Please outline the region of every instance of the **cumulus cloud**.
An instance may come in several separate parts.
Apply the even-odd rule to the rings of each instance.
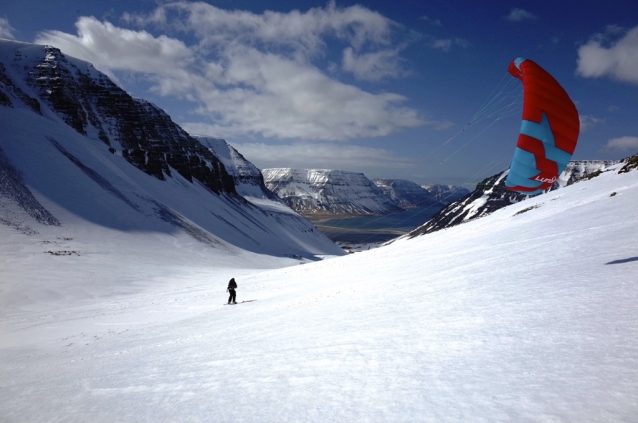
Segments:
[[[400,169],[413,164],[412,160],[404,157],[400,157],[385,149],[330,143],[300,142],[299,143],[270,145],[259,142],[251,143],[233,144],[245,157],[261,169],[276,167],[311,168],[321,168],[354,171],[369,173],[381,169]]]
[[[529,20],[535,20],[538,18],[536,15],[529,12],[523,9],[517,8],[512,8],[509,14],[503,18],[511,22],[517,22]]]
[[[585,132],[588,130],[593,126],[605,122],[605,118],[598,118],[594,116],[590,115],[579,115],[580,126],[580,130],[581,132]]]
[[[343,51],[343,69],[352,73],[357,79],[371,81],[377,81],[387,77],[395,78],[401,76],[404,72],[400,65],[399,49],[389,50],[384,50],[376,52],[360,54],[356,53],[353,48],[349,47]]]
[[[173,75],[194,62],[194,54],[183,42],[163,35],[156,37],[145,31],[136,31],[117,27],[108,22],[102,22],[93,17],[81,17],[76,21],[77,35],[68,34],[60,31],[48,31],[38,34],[35,43],[54,45],[66,53],[90,62],[98,68],[112,76],[115,70],[155,74],[160,75]]]
[[[381,15],[360,6],[337,8],[334,3],[304,12],[294,11],[287,13],[267,12],[256,14],[246,11],[228,11],[203,3],[178,2],[161,5],[148,15],[124,15],[123,22],[140,27],[136,30],[123,28],[89,17],[81,17],[76,23],[77,35],[54,31],[42,32],[36,42],[56,45],[69,54],[92,62],[99,69],[113,75],[121,71],[144,75],[152,82],[154,91],[163,96],[174,96],[194,103],[194,121],[183,125],[189,131],[227,137],[259,135],[272,138],[332,141],[387,135],[402,129],[430,124],[434,127],[442,123],[427,121],[415,110],[405,106],[406,97],[391,93],[372,93],[338,80],[329,72],[336,65],[321,67],[329,42],[343,45],[342,70],[362,80],[373,81],[402,75],[400,52],[402,47],[394,42],[399,26]],[[181,34],[196,41],[190,46],[177,38]],[[158,28],[172,36],[150,34],[152,28]]]
[[[471,44],[467,40],[460,38],[451,38],[447,39],[434,39],[430,42],[429,47],[447,52],[451,50],[455,46],[463,48],[467,48]]]
[[[577,74],[589,78],[609,77],[624,82],[638,84],[638,26],[631,29],[625,33],[622,29],[616,26],[608,26],[605,33],[593,35],[589,42],[581,46],[578,50]],[[624,35],[620,38],[615,40],[619,35]]]
[[[14,37],[13,33],[14,29],[10,24],[7,18],[1,17],[0,18],[0,38],[10,39],[14,39]]]
[[[634,152],[638,151],[638,137],[634,136],[625,136],[621,137],[608,140],[605,145],[605,149],[618,152]]]
[[[430,24],[437,26],[442,26],[442,23],[440,19],[433,19],[425,15],[418,18]]]
[[[393,31],[399,25],[385,17],[364,7],[356,5],[343,9],[336,7],[334,1],[329,3],[325,8],[313,8],[304,13],[296,10],[286,13],[266,11],[261,15],[246,11],[221,9],[202,2],[194,3],[181,1],[160,6],[150,15],[138,15],[124,14],[124,21],[143,26],[154,23],[165,28],[194,34],[202,45],[212,45],[219,46],[230,43],[235,43],[256,45],[261,44],[288,48],[293,51],[311,56],[320,53],[325,49],[326,37],[333,37],[346,42],[358,49],[368,46],[390,44]]]

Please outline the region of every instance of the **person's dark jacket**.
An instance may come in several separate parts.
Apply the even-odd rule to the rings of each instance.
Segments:
[[[228,286],[228,290],[233,290],[237,288],[237,284],[234,279],[233,277],[229,282]]]

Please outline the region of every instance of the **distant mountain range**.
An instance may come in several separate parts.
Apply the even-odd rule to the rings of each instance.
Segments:
[[[383,191],[383,193],[399,206],[405,209],[416,207],[422,207],[431,206],[437,203],[437,201],[433,194],[416,183],[407,180],[399,179],[372,179],[372,182]]]
[[[393,213],[410,208],[436,206],[440,207],[469,192],[463,188],[452,186],[435,185],[435,194],[413,182],[401,179],[368,179],[364,174],[340,170],[276,168],[262,170],[266,186],[296,211],[306,216],[331,215],[381,215]]]
[[[350,172],[339,170],[276,168],[262,170],[266,186],[277,195],[293,209],[307,216],[325,214],[346,214],[351,215],[384,214],[400,211],[400,207],[384,194],[383,191],[361,173]]]
[[[456,201],[470,193],[468,189],[461,187],[453,185],[434,184],[432,185],[421,185],[421,187],[427,190],[439,203],[447,205]]]

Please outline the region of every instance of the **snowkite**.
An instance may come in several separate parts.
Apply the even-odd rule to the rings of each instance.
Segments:
[[[523,108],[521,128],[515,152],[505,184],[507,189],[529,195],[536,195],[551,187],[565,168],[576,147],[580,126],[578,112],[573,102],[559,83],[547,72],[536,63],[528,59],[518,58],[511,62],[508,69],[509,73],[523,82]]]

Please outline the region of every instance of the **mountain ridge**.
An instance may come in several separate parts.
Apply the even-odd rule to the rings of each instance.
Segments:
[[[403,210],[389,198],[370,180],[362,173],[328,169],[271,168],[262,170],[266,186],[294,210],[307,216],[322,214],[333,214],[362,215],[385,214]]]
[[[526,200],[528,196],[505,189],[505,179],[509,170],[505,170],[487,178],[477,184],[476,189],[460,199],[450,204],[422,225],[404,236],[410,238],[427,234],[472,220],[486,216],[504,207]],[[575,160],[569,162],[566,168],[548,191],[556,190],[570,185],[591,175],[594,176],[619,164],[622,161],[610,160]]]
[[[342,255],[343,251],[317,230],[313,225],[264,191],[260,198],[251,202],[237,193],[236,182],[242,187],[241,178],[236,181],[213,151],[189,135],[164,112],[149,102],[131,97],[90,64],[66,55],[56,48],[10,41],[0,41],[0,94],[0,123],[3,130],[0,141],[4,162],[12,164],[5,173],[13,176],[3,182],[0,216],[8,226],[17,228],[31,227],[36,233],[40,224],[37,219],[45,210],[64,227],[91,227],[89,233],[99,233],[99,226],[121,231],[119,243],[133,241],[126,233],[142,232],[156,233],[167,242],[167,248],[174,248],[168,240],[174,238],[207,248],[222,249],[231,254],[241,249],[254,253],[313,260],[328,255]]]

